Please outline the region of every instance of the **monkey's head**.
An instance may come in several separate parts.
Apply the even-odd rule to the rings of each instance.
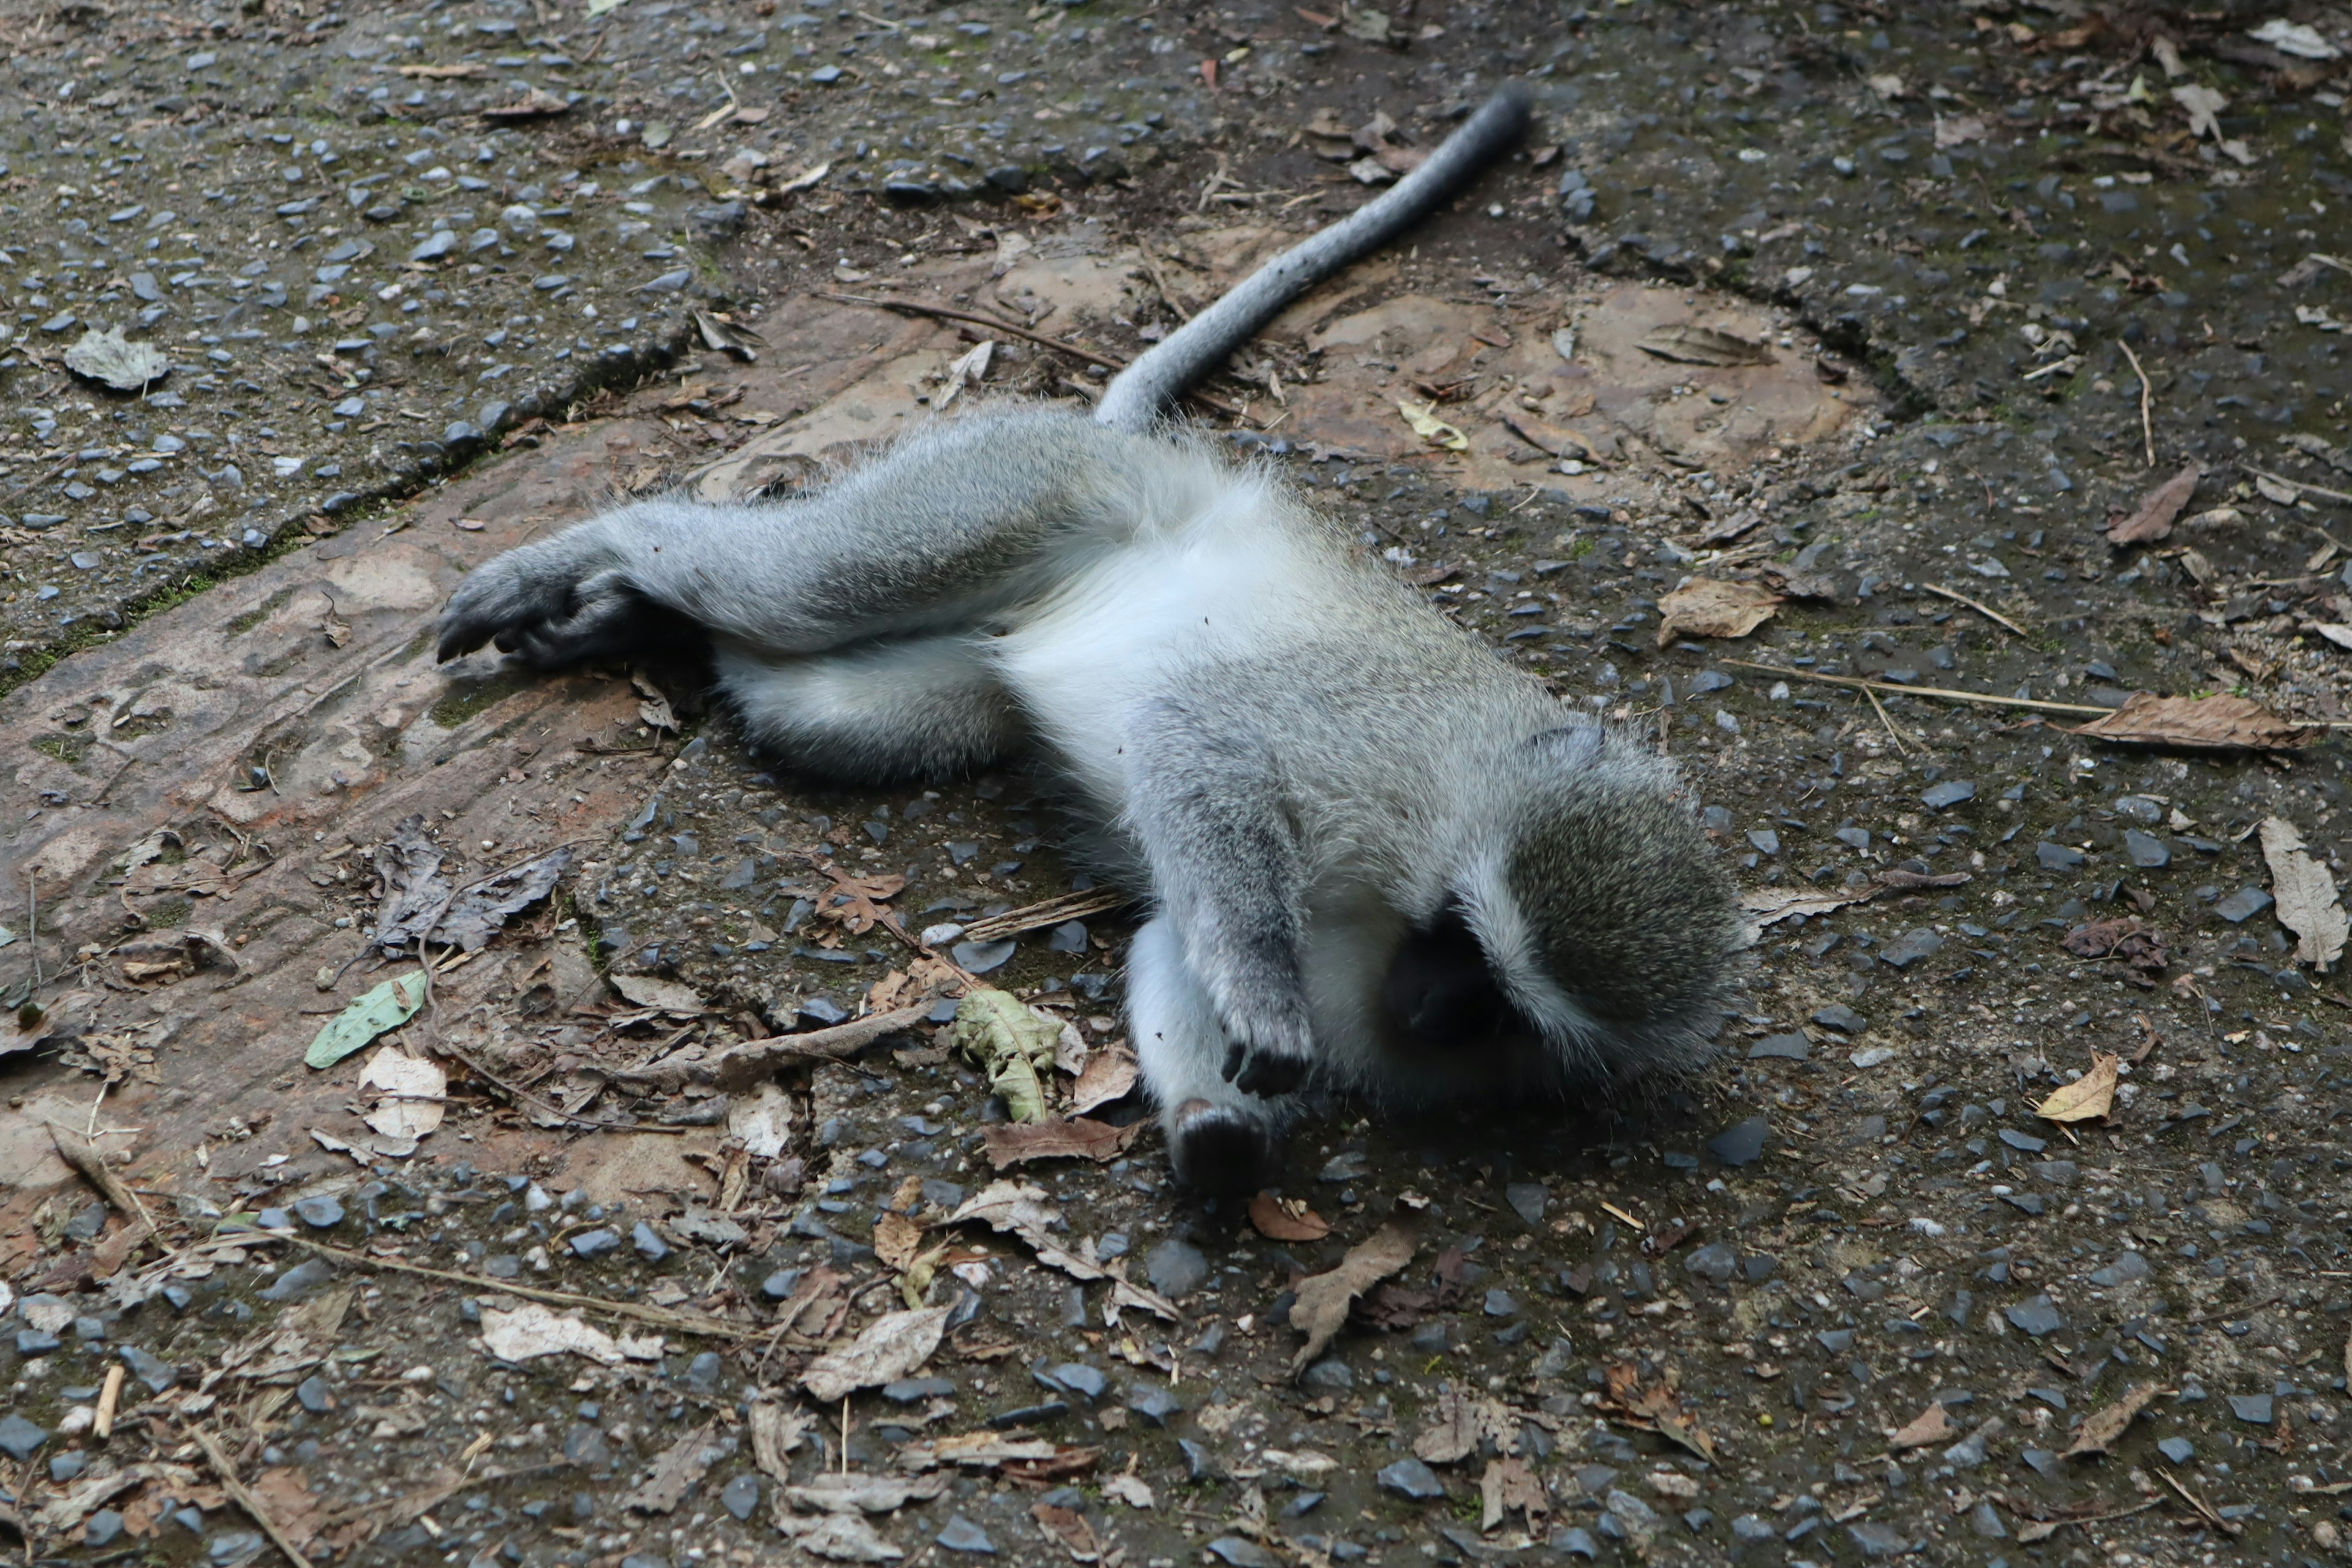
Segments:
[[[1586,721],[1525,740],[1482,781],[1441,911],[1405,942],[1391,964],[1383,998],[1394,1026],[1428,1046],[1539,1047],[1562,1080],[1599,1086],[1697,1067],[1716,1033],[1738,936],[1733,889],[1673,767],[1636,741]]]

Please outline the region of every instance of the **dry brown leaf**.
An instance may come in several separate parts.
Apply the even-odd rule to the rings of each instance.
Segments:
[[[2317,732],[2314,728],[2292,723],[2249,700],[2223,694],[2192,699],[2136,693],[2117,710],[2081,726],[2073,732],[2116,742],[2223,751],[2291,749],[2305,745]]]
[[[1764,344],[1717,329],[1688,324],[1665,324],[1653,329],[1638,341],[1636,347],[1651,355],[1672,362],[1721,367],[1771,363],[1771,355]]]
[[[513,121],[549,117],[567,112],[571,106],[565,100],[540,88],[534,87],[520,100],[481,110],[482,118],[500,121]]]
[[[2063,1457],[2072,1458],[2105,1453],[2121,1437],[2138,1414],[2151,1402],[2159,1390],[2155,1383],[2142,1383],[2132,1385],[2116,1403],[2087,1416]]]
[[[911,1374],[929,1357],[940,1342],[950,1308],[940,1307],[886,1314],[867,1325],[849,1346],[817,1356],[802,1374],[802,1383],[813,1397],[824,1404],[834,1404],[857,1389],[882,1384]]]
[[[948,1478],[938,1474],[907,1478],[866,1473],[820,1471],[806,1483],[787,1486],[786,1494],[794,1505],[827,1512],[889,1513],[908,1503],[937,1499],[945,1489]]]
[[[1124,1043],[1114,1043],[1093,1052],[1071,1089],[1071,1115],[1077,1116],[1124,1098],[1132,1091],[1140,1076],[1137,1056]]]
[[[929,1441],[908,1444],[898,1450],[898,1462],[905,1468],[920,1473],[949,1465],[970,1468],[996,1468],[1006,1465],[1045,1462],[1055,1459],[1061,1451],[1050,1439],[1018,1437],[992,1432],[976,1432]]]
[[[693,1487],[733,1448],[732,1438],[719,1438],[715,1424],[707,1424],[680,1437],[656,1459],[649,1476],[622,1499],[622,1507],[638,1513],[672,1513]]]
[[[1024,1162],[1057,1158],[1081,1158],[1104,1163],[1123,1154],[1144,1129],[1141,1121],[1122,1128],[1086,1118],[1071,1118],[1040,1122],[992,1124],[982,1129],[984,1151],[992,1166],[999,1171]]]
[[[1044,1189],[1010,1179],[994,1183],[960,1205],[945,1223],[951,1225],[976,1219],[1000,1232],[1017,1236],[1034,1249],[1039,1261],[1081,1280],[1113,1279],[1112,1310],[1129,1305],[1146,1309],[1171,1322],[1182,1316],[1172,1302],[1143,1287],[1133,1285],[1095,1259],[1092,1241],[1083,1243],[1083,1254],[1070,1250],[1053,1238],[1051,1228],[1062,1213],[1047,1202]]]
[[[2092,1068],[2077,1081],[2061,1088],[2036,1108],[2036,1114],[2048,1121],[2068,1122],[2102,1119],[2111,1116],[2120,1059],[2117,1056],[2095,1052]]]
[[[2278,921],[2299,936],[2296,962],[2312,964],[2323,972],[2332,969],[2342,958],[2351,929],[2336,882],[2326,865],[2311,856],[2294,826],[2275,816],[2265,818],[2260,826],[2260,843],[2272,874]]]
[[[1430,1464],[1450,1464],[1477,1452],[1485,1441],[1491,1439],[1499,1452],[1507,1457],[1517,1451],[1517,1421],[1507,1405],[1485,1394],[1449,1383],[1441,1386],[1433,1423],[1413,1440],[1414,1456]]]
[[[1482,1531],[1491,1532],[1499,1527],[1507,1513],[1515,1510],[1523,1511],[1530,1534],[1539,1535],[1549,1508],[1544,1487],[1523,1459],[1504,1457],[1489,1462],[1481,1479]]]
[[[2106,533],[2111,542],[2121,545],[2158,542],[2169,536],[2174,522],[2192,497],[2202,473],[2200,466],[2192,461],[2168,480],[2143,495],[2135,512],[2112,523]]]
[[[866,878],[854,878],[829,865],[819,864],[817,868],[831,879],[834,887],[819,900],[818,917],[842,924],[850,933],[863,935],[878,923],[904,939],[905,933],[895,912],[881,906],[905,889],[905,877],[894,875]]]
[[[1937,1401],[1931,1404],[1916,1417],[1892,1435],[1889,1440],[1890,1447],[1897,1451],[1938,1444],[1956,1436],[1957,1430],[1951,1423],[1946,1406]]]
[[[1785,599],[1752,584],[1696,577],[1664,596],[1658,603],[1662,617],[1657,644],[1663,648],[1681,634],[1729,638],[1746,637],[1769,617]]]
[[[1083,1563],[1097,1563],[1102,1557],[1102,1546],[1086,1518],[1072,1509],[1041,1501],[1032,1506],[1032,1516],[1046,1538],[1067,1550],[1073,1561]]]
[[[1300,1200],[1281,1198],[1271,1193],[1261,1193],[1248,1201],[1247,1213],[1253,1226],[1265,1237],[1282,1242],[1303,1242],[1319,1240],[1329,1233],[1329,1223]]]
[[[919,1223],[904,1214],[886,1211],[877,1217],[874,1229],[874,1246],[877,1258],[893,1270],[905,1270],[920,1255],[923,1231]]]
[[[761,1470],[780,1481],[790,1480],[788,1456],[803,1443],[817,1424],[814,1415],[796,1405],[784,1405],[763,1400],[750,1405],[749,1422],[754,1461]]]
[[[683,1018],[700,1016],[709,1007],[698,992],[681,983],[646,974],[617,973],[609,976],[610,983],[624,998],[639,1006],[666,1012]]]
[[[1365,1241],[1349,1250],[1337,1268],[1301,1280],[1290,1316],[1291,1324],[1305,1332],[1307,1339],[1293,1359],[1291,1370],[1294,1378],[1322,1352],[1344,1324],[1353,1301],[1370,1288],[1402,1270],[1410,1262],[1418,1245],[1412,1228],[1402,1219],[1391,1219]]]

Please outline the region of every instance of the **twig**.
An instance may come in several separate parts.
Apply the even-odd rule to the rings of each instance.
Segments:
[[[95,1410],[92,1428],[94,1436],[102,1442],[110,1438],[120,1405],[121,1393],[124,1384],[126,1367],[119,1363],[109,1368]]]
[[[1931,584],[1921,584],[1922,590],[1963,605],[1975,610],[2021,637],[2029,636],[2025,630],[2011,620],[1976,600],[1948,588]]]
[[[963,940],[983,942],[1018,935],[1087,915],[1107,912],[1132,901],[1125,893],[1114,889],[1105,889],[1069,894],[975,921],[964,928]]]
[[[1972,692],[1932,687],[1921,687],[1814,673],[1747,660],[1726,658],[1724,664],[1769,672],[1785,678],[1911,696],[1927,696],[1986,706],[2104,716],[2115,711],[2107,708]]]
[[[791,1061],[838,1061],[890,1035],[911,1028],[922,1021],[934,1003],[928,1001],[821,1029],[745,1043],[709,1059],[659,1070],[659,1062],[646,1069],[611,1073],[610,1080],[627,1088],[646,1087],[667,1089],[704,1081],[730,1090],[750,1087]]]
[[[2329,489],[2246,465],[2244,470],[2260,478],[2268,479],[2278,484],[2288,487],[2302,494],[2315,495],[2338,503],[2352,504],[2352,494]]]
[[[2242,1533],[2242,1526],[2222,1518],[2209,1503],[2189,1490],[2167,1469],[2155,1472],[2200,1515],[2226,1534],[2234,1537]]]
[[[238,1479],[231,1461],[210,1433],[199,1426],[188,1428],[226,1491],[297,1568],[311,1568],[309,1561],[267,1511],[257,1496]]]
[[[2140,385],[2139,409],[2142,424],[2147,468],[2152,468],[2157,465],[2153,446],[2151,412],[2151,389],[2149,381],[2136,354],[2127,342],[2118,338],[2117,343],[2132,365]]]
[[[1899,751],[1906,757],[1911,754],[1909,748],[1875,692],[1865,687],[1863,690]]]
[[[754,1339],[761,1336],[759,1327],[645,1305],[519,1284],[513,1280],[478,1277],[363,1253],[285,1233],[264,1233],[269,1238],[288,1242],[361,1268],[402,1273],[467,1286],[486,1294],[499,1294],[597,1311],[681,1333],[728,1339]]]
[[[1138,249],[1147,270],[1164,302],[1183,321],[1190,321],[1193,315],[1178,299],[1160,267],[1157,258],[1149,245],[1138,240]]]
[[[51,1140],[60,1156],[96,1188],[110,1205],[133,1224],[143,1227],[145,1236],[172,1250],[163,1240],[158,1226],[140,1198],[105,1165],[103,1157],[89,1139],[49,1123]]]
[[[539,1111],[594,1131],[613,1132],[677,1134],[697,1130],[687,1125],[641,1121],[614,1122],[578,1114],[535,1095],[499,1077],[444,1037],[435,1042],[434,1048],[452,1056],[477,1075],[518,1101]]]

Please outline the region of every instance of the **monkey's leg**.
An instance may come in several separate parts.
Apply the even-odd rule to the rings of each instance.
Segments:
[[[719,689],[735,703],[753,743],[803,772],[867,783],[951,776],[982,767],[1018,744],[1023,731],[1019,711],[974,639],[953,636],[867,643],[828,654],[766,658],[723,647],[717,658]]]
[[[1299,1088],[1312,1061],[1312,1031],[1298,951],[1302,920],[1296,895],[1299,858],[1275,755],[1266,741],[1231,718],[1211,719],[1180,698],[1150,701],[1129,726],[1127,818],[1139,842],[1167,920],[1181,942],[1185,963],[1204,987],[1228,1042],[1222,1075],[1247,1094],[1279,1095]]]
[[[1226,1050],[1225,1036],[1210,998],[1185,962],[1183,942],[1164,914],[1139,929],[1130,945],[1127,980],[1129,1020],[1147,1089],[1160,1107],[1163,1130],[1177,1175],[1188,1185],[1211,1193],[1255,1193],[1270,1183],[1279,1168],[1277,1134],[1288,1110],[1237,1090],[1219,1070]]]
[[[499,557],[467,576],[443,615],[439,652],[445,660],[492,641],[543,668],[610,656],[641,635],[648,611],[667,612],[751,650],[782,655],[815,653],[874,638],[964,630],[1047,587],[1068,564],[1053,545],[1080,539],[1104,517],[1108,475],[1150,442],[1104,430],[1069,415],[1030,413],[943,421],[812,496],[781,502],[716,505],[668,500],[633,503]]]

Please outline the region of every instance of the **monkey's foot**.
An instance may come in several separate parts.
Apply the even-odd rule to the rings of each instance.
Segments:
[[[1255,1193],[1272,1183],[1279,1169],[1279,1153],[1270,1124],[1247,1111],[1194,1098],[1177,1106],[1168,1119],[1168,1139],[1171,1160],[1180,1182],[1208,1195],[1234,1195]]]

